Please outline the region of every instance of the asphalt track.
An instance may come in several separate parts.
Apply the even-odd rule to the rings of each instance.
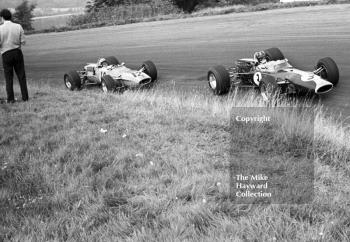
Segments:
[[[331,92],[321,96],[321,102],[331,109],[341,110],[345,116],[350,115],[350,14],[350,4],[335,5],[274,10],[259,12],[234,14],[143,23],[70,32],[32,35],[27,37],[27,44],[24,49],[28,79],[32,82],[39,80],[51,82],[63,87],[62,77],[64,72],[71,69],[79,69],[85,62],[95,62],[98,57],[114,55],[119,59],[134,67],[140,65],[144,60],[151,59],[156,63],[160,74],[160,82],[184,89],[192,90],[194,88],[207,89],[207,84],[204,80],[208,68],[216,64],[231,65],[235,59],[252,56],[255,50],[261,50],[271,47],[279,47],[294,66],[307,70],[312,70],[318,59],[328,56],[332,57],[338,64],[340,71],[340,84]]]

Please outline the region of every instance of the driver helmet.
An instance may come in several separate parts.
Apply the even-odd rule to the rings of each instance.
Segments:
[[[256,60],[260,63],[266,63],[267,59],[266,61],[266,55],[264,51],[258,51],[260,52],[256,52],[255,55]]]
[[[101,58],[99,59],[97,64],[99,65],[97,66],[105,66],[103,67],[108,66],[108,64],[105,58]]]

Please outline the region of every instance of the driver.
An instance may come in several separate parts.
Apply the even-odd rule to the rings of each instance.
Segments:
[[[258,51],[260,52],[256,52],[254,55],[254,60],[259,64],[266,64],[267,62],[266,55],[264,51]]]
[[[255,60],[257,64],[256,64],[258,69],[265,72],[269,72],[274,73],[275,71],[276,61],[267,61],[267,57],[265,52],[263,51],[259,51],[254,54],[254,60]]]
[[[108,64],[105,58],[101,58],[99,59],[97,65],[98,63],[98,67],[107,67],[108,65]]]

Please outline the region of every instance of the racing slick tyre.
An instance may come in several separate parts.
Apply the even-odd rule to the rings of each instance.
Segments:
[[[145,61],[142,65],[141,68],[145,69],[144,70],[143,72],[149,76],[151,77],[151,82],[152,82],[156,81],[158,76],[157,69],[154,63],[153,62],[148,60],[149,61]]]
[[[214,67],[210,68],[208,72],[208,80],[209,86],[215,95],[223,95],[228,93],[230,89],[231,82],[229,73],[225,68],[225,67],[219,65]]]
[[[281,49],[277,48],[273,47],[275,48],[271,48],[264,50],[264,51],[268,60],[268,61],[272,61],[281,60],[285,59],[285,58],[283,54],[280,50]]]
[[[73,90],[77,89],[79,90],[81,88],[82,84],[81,79],[77,71],[70,71],[64,75],[64,83],[67,88],[73,91]]]
[[[264,101],[268,102],[272,100],[279,95],[281,91],[280,88],[274,78],[270,76],[264,76],[260,82],[259,87],[260,93]]]
[[[119,61],[116,57],[112,56],[108,56],[110,57],[105,57],[105,59],[108,65],[119,65],[120,63]]]
[[[339,79],[339,70],[335,62],[332,58],[328,57],[327,57],[320,59],[317,63],[316,69],[322,68],[322,70],[319,74],[319,76],[326,80],[327,80],[333,84],[335,87],[338,83]]]
[[[105,93],[113,92],[115,91],[117,86],[117,82],[109,75],[106,75],[102,77],[101,80],[102,91]]]

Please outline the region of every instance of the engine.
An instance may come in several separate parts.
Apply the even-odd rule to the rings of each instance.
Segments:
[[[253,71],[254,63],[253,63],[250,61],[242,59],[238,60],[237,60],[235,64],[236,64],[238,74],[239,73],[248,73]]]
[[[88,82],[99,82],[97,76],[96,78],[96,73],[95,69],[96,65],[94,64],[89,64],[85,66],[84,69],[86,73],[86,76],[85,77]]]
[[[245,82],[251,82],[253,79],[255,63],[256,62],[252,59],[240,59],[235,62],[237,75],[238,78]]]

